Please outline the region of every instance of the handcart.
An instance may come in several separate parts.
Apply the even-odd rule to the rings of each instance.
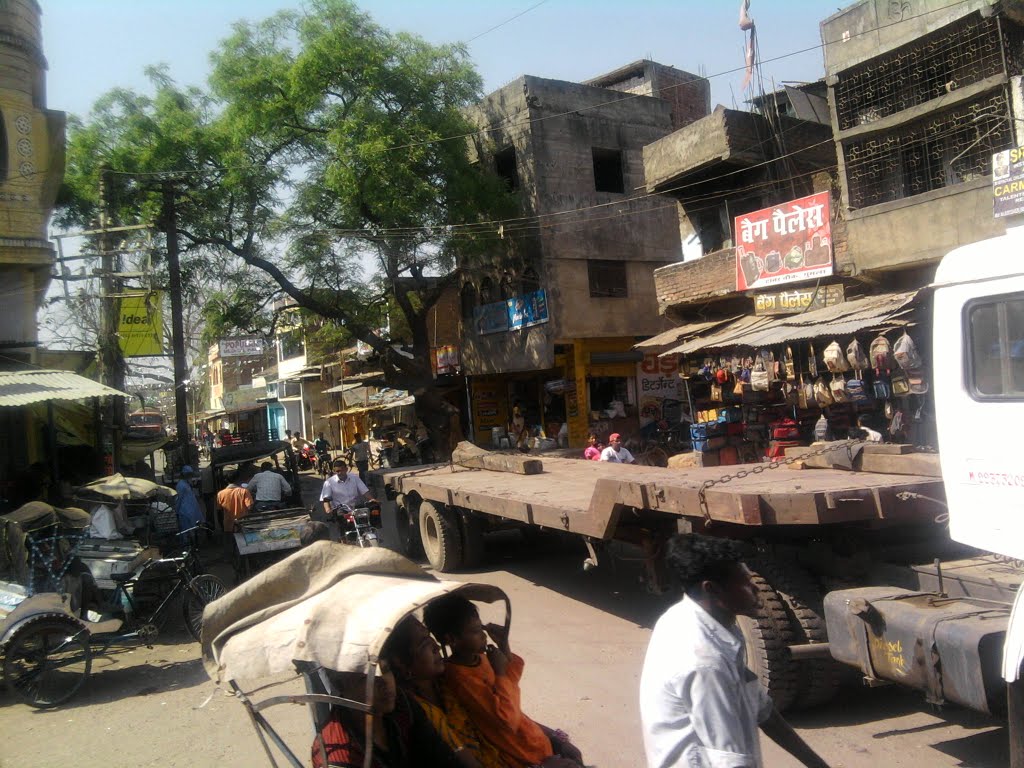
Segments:
[[[235,547],[233,563],[236,576],[239,581],[247,579],[263,568],[289,555],[300,546],[301,528],[311,520],[308,511],[302,508],[286,508],[286,509],[252,512],[235,522],[233,536]]]
[[[438,580],[402,556],[382,548],[358,548],[321,540],[277,563],[207,607],[204,614],[203,657],[208,674],[219,683],[229,686],[248,714],[271,765],[277,767],[276,753],[296,768],[307,764],[288,746],[264,715],[269,708],[283,704],[308,705],[312,723],[311,741],[297,753],[310,755],[315,738],[327,721],[332,706],[348,707],[366,715],[365,768],[370,767],[373,756],[373,699],[380,652],[390,633],[404,618],[441,596],[456,591],[471,600],[488,603],[504,602],[507,628],[511,617],[508,598],[502,590],[489,585]],[[303,676],[306,694],[272,696],[258,702],[251,697],[255,683],[290,671]],[[366,675],[365,703],[339,697],[331,681],[332,671]]]

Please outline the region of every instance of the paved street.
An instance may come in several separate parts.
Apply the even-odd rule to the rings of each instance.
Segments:
[[[542,551],[530,551],[511,533],[489,539],[490,570],[457,578],[498,584],[512,597],[512,645],[528,661],[524,681],[524,708],[534,718],[563,728],[574,737],[590,763],[603,767],[642,765],[636,697],[637,682],[650,627],[665,603],[644,593],[635,580],[633,561],[585,574],[580,567],[584,553],[559,542],[545,544]],[[0,700],[0,728],[5,738],[0,765],[11,768],[72,764],[76,766],[210,766],[267,764],[241,706],[207,680],[198,658],[198,646],[177,628],[167,644],[117,653],[95,661],[92,679],[72,704],[56,711],[36,711],[16,703],[5,693]],[[810,743],[835,764],[850,768],[906,767],[911,768],[1001,768],[1006,765],[1005,729],[969,712],[951,708],[940,714],[929,712],[919,696],[894,689],[852,690],[830,706],[791,718]],[[311,735],[304,710],[298,707],[284,707],[270,716],[303,758]],[[797,764],[767,744],[767,766],[788,768]],[[300,690],[295,680],[263,694]]]

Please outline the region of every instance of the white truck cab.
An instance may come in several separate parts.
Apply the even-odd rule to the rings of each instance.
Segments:
[[[950,534],[957,541],[1015,560],[1024,560],[1024,227],[1015,227],[1005,235],[958,248],[944,257],[934,280],[934,389],[942,473],[949,510]],[[1024,652],[1024,588],[1017,596],[1004,647],[1003,676],[1009,683],[1020,679]]]

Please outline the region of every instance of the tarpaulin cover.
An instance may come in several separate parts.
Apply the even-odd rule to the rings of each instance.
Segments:
[[[0,516],[0,578],[23,584],[28,583],[29,550],[26,541],[27,535],[53,528],[64,531],[81,531],[88,526],[90,518],[89,514],[78,508],[57,508],[41,501],[32,501],[11,512]]]
[[[142,478],[127,477],[119,473],[109,476],[100,478],[78,488],[77,493],[81,495],[93,495],[115,500],[136,500],[159,496],[173,497],[177,492],[173,489]]]
[[[375,662],[386,638],[404,617],[440,596],[457,590],[470,599],[491,602],[508,599],[500,589],[487,585],[440,581],[406,558],[384,548],[361,548],[321,540],[254,576],[206,607],[203,618],[202,653],[207,672],[214,680],[254,680],[294,670],[294,661],[313,663],[338,672],[365,673],[369,663]]]

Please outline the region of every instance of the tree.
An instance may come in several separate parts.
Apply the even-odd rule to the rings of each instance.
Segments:
[[[469,269],[505,258],[504,245],[491,222],[514,214],[516,202],[501,180],[470,161],[468,138],[475,133],[463,110],[480,98],[480,80],[460,46],[433,46],[412,35],[388,33],[347,0],[313,0],[303,12],[285,11],[257,24],[240,22],[214,55],[209,94],[179,90],[166,78],[157,81],[157,95],[141,112],[150,119],[135,134],[107,120],[94,122],[70,156],[84,155],[93,168],[109,145],[112,168],[136,173],[130,207],[140,213],[153,207],[140,174],[174,170],[182,201],[178,213],[180,238],[186,253],[215,259],[228,278],[217,302],[222,323],[267,332],[281,297],[375,349],[389,385],[415,394],[417,413],[438,445],[446,448],[450,409],[435,386],[431,370],[427,315],[443,293]],[[389,307],[396,308],[409,331],[404,350],[378,331]]]

